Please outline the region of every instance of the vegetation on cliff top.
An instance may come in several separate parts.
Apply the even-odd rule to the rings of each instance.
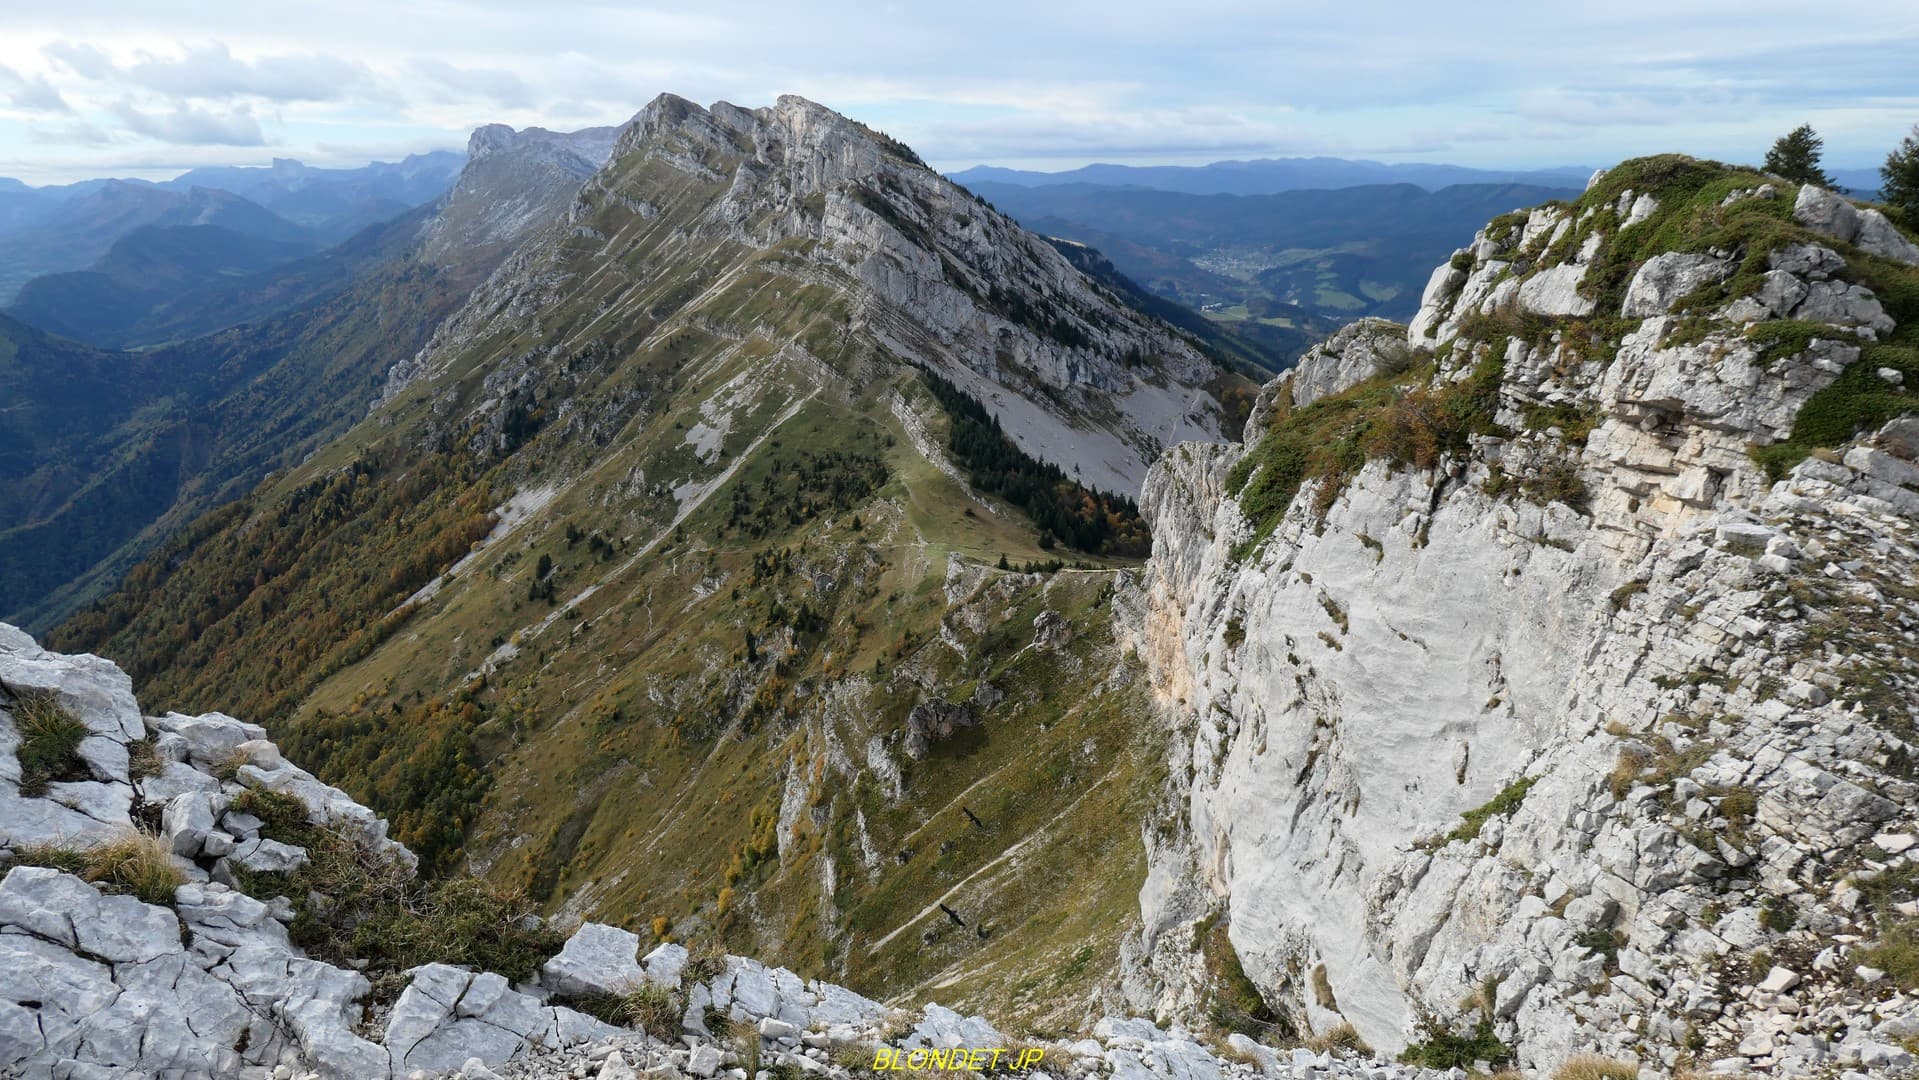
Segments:
[[[1860,359],[1804,405],[1786,441],[1753,449],[1754,460],[1775,480],[1816,449],[1836,447],[1898,415],[1919,410],[1919,270],[1857,249],[1795,223],[1792,214],[1795,196],[1790,186],[1772,199],[1728,197],[1780,181],[1749,169],[1675,154],[1628,160],[1610,171],[1575,203],[1575,220],[1591,212],[1538,260],[1544,266],[1570,258],[1595,230],[1608,236],[1581,287],[1603,312],[1617,312],[1633,274],[1647,259],[1664,252],[1734,252],[1738,265],[1725,281],[1705,286],[1678,301],[1674,313],[1697,320],[1730,300],[1756,292],[1772,253],[1790,244],[1813,243],[1837,250],[1846,260],[1840,278],[1870,288],[1898,326],[1880,341],[1862,343]],[[1775,360],[1805,346],[1812,330],[1805,324],[1779,320],[1753,324],[1745,333],[1766,346],[1761,357]],[[1621,230],[1616,205],[1626,191],[1654,194],[1660,205],[1646,222]],[[1877,374],[1882,368],[1900,372],[1904,381],[1895,387]],[[1843,340],[1849,333],[1826,327],[1823,337]]]
[[[1430,469],[1468,449],[1470,435],[1499,433],[1494,419],[1503,369],[1503,348],[1489,347],[1463,381],[1435,381],[1436,368],[1429,364],[1367,381],[1299,409],[1286,396],[1274,407],[1268,429],[1228,474],[1227,489],[1238,493],[1241,509],[1253,526],[1253,535],[1239,550],[1242,558],[1272,534],[1304,484],[1316,482],[1312,513],[1323,516],[1342,492],[1347,481],[1369,461],[1383,459],[1408,468]]]

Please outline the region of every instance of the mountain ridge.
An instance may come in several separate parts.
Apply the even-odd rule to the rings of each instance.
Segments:
[[[1497,216],[1431,272],[1409,326],[1366,319],[1331,337],[1246,404],[1243,440],[1217,441],[1240,391],[1196,347],[878,133],[798,98],[757,110],[663,97],[641,110],[611,154],[388,379],[372,414],[304,462],[184,532],[53,640],[114,655],[166,704],[259,717],[316,770],[386,811],[426,868],[524,888],[546,912],[715,943],[891,996],[942,995],[1034,1024],[1087,1026],[1109,1003],[1194,1025],[1376,1046],[1438,1069],[1513,1063],[1546,1072],[1598,1051],[1613,1070],[1905,1068],[1919,974],[1903,953],[1918,901],[1911,660],[1919,503],[1919,247],[1887,216],[1817,189],[1676,155],[1621,163],[1572,199]],[[1155,547],[1141,568],[1117,544],[1141,535],[1132,507],[1097,490],[1130,479],[1114,452],[1150,464],[1139,506]],[[1183,426],[1216,438],[1154,447]]]
[[[628,126],[613,157],[523,242],[388,382],[388,394],[360,424],[234,504],[187,527],[53,638],[115,656],[166,706],[196,702],[262,718],[311,768],[384,807],[424,867],[526,888],[548,912],[645,928],[657,917],[693,936],[888,993],[962,980],[950,993],[1031,1017],[1073,1014],[1104,963],[1080,961],[1060,999],[1021,989],[1022,971],[1075,954],[1129,907],[1138,853],[1099,826],[1140,812],[1152,770],[1138,682],[1119,676],[1107,611],[1121,601],[1144,538],[1128,490],[1162,440],[1217,434],[1250,389],[1172,327],[1133,310],[1044,241],[982,206],[880,134],[798,98],[758,111],[660,98]],[[1026,888],[1027,874],[1099,867],[1097,894],[1074,897]],[[980,769],[1001,779],[965,797],[939,779],[948,768]],[[935,902],[966,912],[962,931]]]

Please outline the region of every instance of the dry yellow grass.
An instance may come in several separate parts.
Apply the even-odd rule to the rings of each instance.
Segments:
[[[122,834],[90,848],[43,845],[24,847],[18,851],[17,858],[22,864],[49,867],[75,874],[109,892],[129,893],[150,904],[165,905],[172,903],[175,889],[186,880],[175,864],[164,839],[144,832],[129,830]]]
[[[1637,1080],[1639,1071],[1637,1064],[1602,1057],[1597,1055],[1581,1055],[1568,1060],[1553,1073],[1553,1080]]]

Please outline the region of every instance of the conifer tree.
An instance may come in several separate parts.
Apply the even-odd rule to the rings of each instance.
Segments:
[[[1919,124],[1909,133],[1898,148],[1889,154],[1880,171],[1882,179],[1881,196],[1885,202],[1898,210],[1909,227],[1919,228]]]
[[[1764,169],[1768,172],[1802,184],[1814,184],[1829,188],[1836,183],[1821,167],[1823,141],[1810,125],[1801,125],[1776,141],[1765,157]]]

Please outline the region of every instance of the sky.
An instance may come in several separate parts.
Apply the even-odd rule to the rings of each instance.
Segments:
[[[464,144],[470,129],[487,122],[566,129],[624,122],[660,91],[757,107],[784,93],[801,93],[904,140],[942,170],[982,164],[1054,170],[1095,162],[1196,164],[1218,159],[1318,155],[1508,168],[1608,164],[1628,156],[1669,150],[1750,163],[1784,130],[1809,122],[1825,137],[1828,167],[1876,166],[1919,119],[1919,4],[1910,0],[1854,0],[1842,9],[1811,10],[1800,0],[1611,0],[1601,3],[1392,0],[1142,3],[969,0],[964,3],[617,3],[574,0],[344,0],[263,4],[255,0],[0,0],[0,174],[40,185],[98,176],[170,177],[190,167],[296,158],[313,165],[350,166]]]

